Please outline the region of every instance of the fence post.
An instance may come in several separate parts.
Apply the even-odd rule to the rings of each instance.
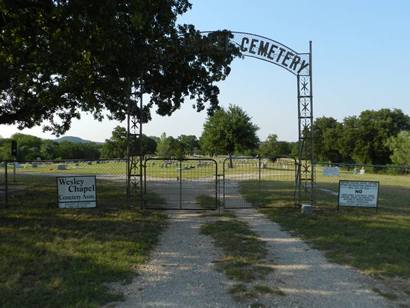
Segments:
[[[226,180],[225,175],[225,163],[226,159],[224,159],[222,163],[223,167],[223,179],[222,188],[223,192],[222,205],[225,210],[225,184]]]
[[[258,170],[259,168],[258,173],[258,178],[260,183],[261,181],[261,157],[259,157],[258,160]]]
[[[141,209],[145,209],[144,190],[143,168],[143,158],[140,154],[139,161],[139,178],[140,188],[139,193],[140,203],[140,207]],[[141,148],[141,144],[140,142],[140,146]],[[140,139],[142,139],[141,137]]]
[[[147,163],[147,159],[145,159],[144,164],[144,192],[146,195],[147,191],[147,181],[146,176],[147,172],[146,174]]]
[[[259,196],[260,194],[262,189],[261,186],[261,157],[258,157],[258,188],[259,192],[258,190]],[[258,202],[258,207],[262,206],[261,205],[261,201]],[[259,198],[258,199],[259,201]]]
[[[218,171],[218,165],[216,161],[214,159],[215,169],[215,201],[216,209],[218,209],[218,188],[219,184]]]
[[[7,163],[9,162],[5,161],[5,206],[7,209],[8,205],[8,178]]]
[[[13,183],[16,183],[16,159],[14,159],[13,164]]]
[[[180,158],[179,163],[179,197],[180,209],[182,209],[182,161]]]

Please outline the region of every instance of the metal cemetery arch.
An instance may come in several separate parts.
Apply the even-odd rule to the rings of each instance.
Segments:
[[[313,103],[312,80],[312,41],[309,42],[309,51],[302,53],[297,52],[283,44],[263,36],[244,32],[231,32],[233,36],[230,41],[239,47],[243,56],[255,58],[281,67],[296,76],[297,84],[298,118],[298,151],[296,177],[296,202],[300,205],[305,202],[313,204],[314,200],[314,166],[313,131],[312,127],[313,121]],[[128,119],[128,138],[139,136],[140,150],[138,162],[128,151],[127,171],[128,195],[130,195],[131,190],[131,186],[137,187],[139,183],[141,201],[143,201],[143,177],[142,162],[143,158],[142,149],[142,123],[139,122],[138,117],[135,113],[130,113]],[[208,34],[214,32],[212,31],[205,31],[201,33]],[[142,108],[142,95],[139,102]]]

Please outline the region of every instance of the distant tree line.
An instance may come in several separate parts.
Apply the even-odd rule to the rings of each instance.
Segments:
[[[196,136],[192,135],[182,135],[177,138],[171,136],[167,136],[165,132],[159,137],[149,137],[145,135],[142,136],[142,152],[140,149],[140,142],[137,137],[130,139],[129,150],[127,147],[127,132],[125,128],[118,126],[113,131],[110,139],[106,139],[101,149],[101,158],[109,159],[110,158],[123,158],[127,157],[127,151],[130,151],[130,155],[139,155],[141,151],[142,155],[154,155],[162,157],[183,157],[200,153],[199,152],[199,142]]]
[[[93,142],[81,143],[66,141],[56,141],[43,139],[30,135],[17,133],[8,138],[0,138],[0,160],[12,160],[11,151],[11,146],[12,140],[17,141],[18,149],[16,158],[18,161],[31,160],[39,160],[78,159],[90,160],[101,159],[122,159],[127,157],[127,132],[125,128],[118,126],[113,130],[111,138],[107,139],[102,144]],[[142,141],[142,151],[143,155],[155,155],[163,157],[182,157],[195,155],[200,153],[200,147],[198,138],[193,135],[182,135],[177,138],[171,136],[167,136],[164,132],[160,137],[149,137],[143,134]],[[140,143],[138,137],[130,139],[129,151],[133,155],[139,155],[140,152],[139,147]]]
[[[206,120],[202,134],[199,139],[193,135],[181,135],[177,137],[167,136],[165,132],[159,137],[142,136],[142,151],[138,137],[130,138],[131,142],[127,145],[128,136],[125,128],[118,126],[113,130],[111,137],[101,144],[95,143],[78,143],[67,141],[57,142],[23,134],[15,134],[10,138],[0,138],[0,160],[11,159],[11,141],[16,140],[18,144],[18,160],[87,159],[103,159],[126,158],[128,150],[133,155],[147,155],[179,158],[196,155],[230,155],[234,156],[242,155],[272,158],[283,156],[297,157],[298,142],[279,141],[276,134],[270,134],[265,141],[260,141],[256,134],[258,127],[253,123],[247,113],[237,106],[232,105],[225,109],[221,108]],[[321,117],[316,119],[313,124],[314,136],[315,157],[317,161],[337,163],[389,164],[410,165],[410,117],[406,115],[400,110],[381,109],[377,111],[365,110],[358,116],[347,117],[340,122],[330,117]]]
[[[17,133],[11,136],[11,138],[0,138],[0,160],[10,160],[14,157],[11,156],[11,146],[12,140],[17,141],[18,149],[16,159],[21,161],[24,160],[35,160],[39,159],[44,160],[67,159],[87,159],[91,160],[100,158],[100,153],[101,145],[92,142],[86,143],[77,143],[66,141],[57,142],[52,140],[47,140],[29,135]]]
[[[314,141],[316,160],[321,161],[341,163],[358,163],[379,165],[394,164],[410,164],[410,117],[397,109],[382,109],[377,111],[368,110],[364,111],[358,116],[346,117],[341,123],[330,117],[322,117],[315,120],[313,127],[315,136]]]

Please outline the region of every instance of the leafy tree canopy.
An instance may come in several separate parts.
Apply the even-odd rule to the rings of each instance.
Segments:
[[[198,138],[194,135],[181,135],[178,137],[178,141],[181,145],[185,156],[186,155],[191,155],[196,154],[199,150],[200,147]]]
[[[127,132],[125,128],[120,126],[116,126],[113,131],[110,139],[106,139],[103,145],[101,150],[101,154],[102,158],[125,158],[127,155],[127,144],[128,139]],[[154,139],[143,135],[142,140],[143,155],[155,153],[157,144]],[[130,146],[130,155],[139,155],[139,138],[138,137],[131,139]]]
[[[127,131],[124,127],[116,126],[112,132],[112,135],[110,139],[106,139],[102,147],[101,152],[102,158],[125,158],[127,155]]]
[[[397,136],[393,137],[391,137],[387,143],[392,153],[391,158],[391,159],[394,164],[401,165],[410,165],[410,131],[401,131]]]
[[[215,112],[215,114],[209,117],[204,125],[203,133],[200,139],[202,151],[209,154],[226,154],[243,153],[257,148],[259,140],[256,134],[258,127],[251,122],[251,118],[239,107],[234,105],[230,105],[227,110],[222,109]]]
[[[166,158],[182,158],[189,154],[189,148],[187,148],[185,143],[183,142],[186,138],[190,136],[181,135],[178,139],[171,136],[167,136],[165,132],[161,134],[161,135],[157,142],[156,152],[159,157]]]
[[[59,158],[64,159],[88,159],[92,160],[100,158],[100,153],[99,146],[94,143],[75,143],[68,141],[63,141],[58,144],[58,148]]]
[[[359,116],[353,116],[345,118],[342,123],[338,123],[335,119],[329,118],[317,118],[313,126],[315,134],[315,151],[319,160],[324,160],[336,162],[352,162],[374,164],[389,164],[391,161],[392,150],[387,141],[391,138],[397,136],[401,130],[410,130],[410,117],[397,109],[381,109],[376,111],[372,110],[363,111]]]
[[[278,141],[278,138],[276,134],[270,134],[265,141],[260,144],[259,147],[259,154],[261,157],[272,158],[283,156],[290,156],[291,154],[292,148],[292,144],[288,142],[282,141]]]
[[[337,133],[339,128],[340,123],[337,122],[337,120],[331,117],[320,117],[315,120],[313,125],[314,133],[314,142],[315,156],[318,161],[324,161],[341,162],[341,155],[338,148],[334,145],[338,142],[338,137]]]
[[[5,139],[0,139],[0,160],[10,160],[14,158],[11,155],[11,141],[14,140],[17,142],[17,161],[36,160],[39,158],[42,160],[65,159],[98,159],[100,156],[100,147],[98,144],[91,142],[82,144],[65,141],[59,143],[55,141],[43,139],[30,135],[17,133],[11,136],[11,138]]]
[[[196,100],[195,108],[199,111],[205,109],[205,103],[209,103],[208,112],[212,113],[217,107],[219,88],[214,84],[229,75],[229,66],[234,57],[239,55],[239,49],[229,42],[230,33],[226,31],[215,32],[205,36],[191,25],[176,25],[177,17],[190,9],[191,5],[188,0],[45,0],[5,0],[0,2],[0,107],[0,124],[18,124],[19,128],[31,127],[46,122],[45,129],[60,135],[69,129],[72,119],[80,117],[80,111],[90,112],[100,121],[107,110],[109,117],[123,121],[128,110],[146,121],[150,120],[150,111],[153,106],[160,115],[170,115],[182,105],[185,96]],[[149,100],[142,111],[135,107],[135,99],[141,93],[149,93]]]

